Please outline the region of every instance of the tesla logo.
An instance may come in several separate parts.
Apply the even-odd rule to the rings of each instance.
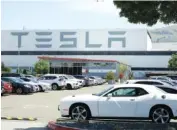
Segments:
[[[73,31],[74,32],[60,32],[59,37],[59,41],[58,41],[60,49],[61,48],[76,48],[80,45],[78,45],[78,41],[79,37],[77,37],[77,32]],[[108,48],[112,48],[112,44],[116,42],[116,44],[121,44],[121,45],[124,49],[126,46],[126,42],[125,33],[127,32],[123,31],[108,31],[108,35],[107,42],[108,40],[107,46]],[[52,32],[35,32],[36,37],[35,38],[36,41],[35,46],[38,48],[51,48],[52,46]],[[85,48],[101,48],[102,46],[102,44],[100,43],[90,43],[90,39],[91,39],[90,35],[88,31],[86,31],[85,34],[85,43],[83,43],[85,46]],[[28,32],[11,32],[12,37],[13,36],[16,36],[18,41],[18,48],[21,48],[22,46],[23,37],[25,37],[30,33]],[[98,35],[98,38],[102,38],[102,37]]]

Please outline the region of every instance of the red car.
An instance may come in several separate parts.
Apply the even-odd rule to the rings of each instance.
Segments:
[[[11,84],[7,82],[3,81],[2,80],[4,90],[3,93],[3,94],[10,93],[12,92],[12,88],[13,89]]]

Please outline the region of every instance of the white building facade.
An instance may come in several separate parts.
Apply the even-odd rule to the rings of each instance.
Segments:
[[[145,29],[109,29],[111,30],[106,29],[104,30],[2,30],[1,51],[1,57],[4,64],[8,66],[13,68],[17,68],[17,66],[30,68],[34,66],[35,62],[39,60],[38,57],[41,56],[47,56],[65,58],[82,58],[110,60],[116,60],[122,62],[131,66],[133,71],[139,71],[158,70],[163,71],[167,70],[168,62],[172,54],[177,53],[177,40],[170,33],[171,39],[174,42],[170,42],[170,37],[167,36],[168,41],[162,42],[165,38],[161,38],[163,32],[163,35],[167,35],[163,30],[152,30],[148,31]],[[174,32],[172,34],[177,36],[176,33],[177,31],[173,28],[172,28]],[[162,41],[158,40],[159,36]],[[169,32],[169,30],[166,31]]]

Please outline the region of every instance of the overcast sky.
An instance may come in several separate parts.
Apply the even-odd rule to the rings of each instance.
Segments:
[[[58,1],[50,0],[38,0],[38,2],[33,0],[29,1],[25,0],[21,1],[11,0],[12,1],[2,0],[1,6],[2,16],[1,25],[2,29],[23,29],[23,27],[26,29],[101,29],[124,28],[147,28],[147,25],[137,24],[132,24],[128,22],[126,18],[119,18],[119,10],[117,10],[113,4],[112,0],[100,0],[100,2],[96,2],[96,0],[56,0]],[[157,28],[167,26],[159,23],[151,28]]]

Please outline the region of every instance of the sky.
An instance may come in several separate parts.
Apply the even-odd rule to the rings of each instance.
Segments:
[[[113,4],[112,0],[100,0],[97,3],[96,0],[39,0],[38,1],[32,0],[25,0],[21,1],[11,0],[1,0],[1,26],[2,30],[6,30],[27,29],[103,29],[126,28],[159,28],[167,26],[161,23],[159,23],[151,27],[141,24],[132,24],[128,22],[126,18],[119,17],[119,12],[120,10],[116,8]]]

